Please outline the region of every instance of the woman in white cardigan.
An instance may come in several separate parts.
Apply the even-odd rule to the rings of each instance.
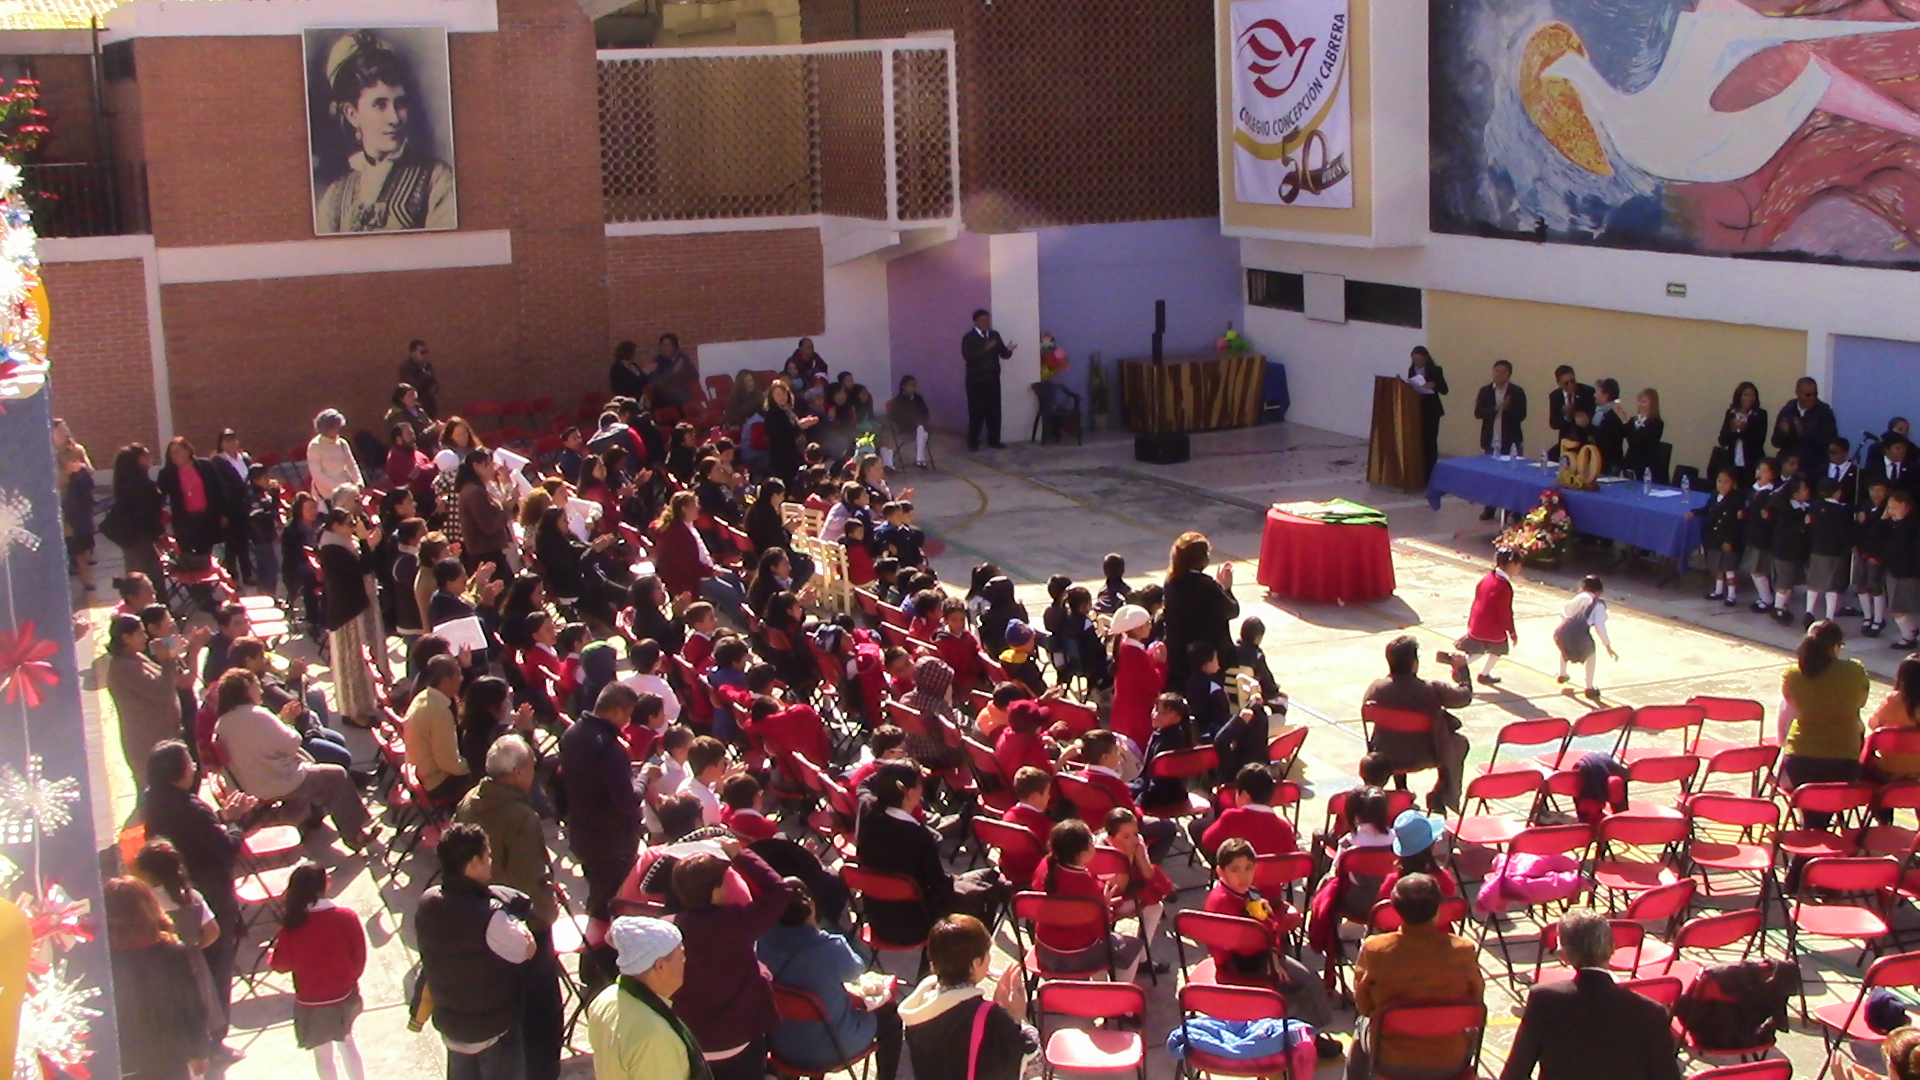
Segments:
[[[317,415],[314,421],[315,435],[308,445],[307,460],[313,491],[325,503],[330,504],[334,491],[343,484],[351,484],[358,488],[364,488],[364,480],[350,443],[342,436],[346,423],[345,416],[335,409],[326,409]]]

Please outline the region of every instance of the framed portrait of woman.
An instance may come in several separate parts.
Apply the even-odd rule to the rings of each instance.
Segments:
[[[317,236],[453,230],[458,223],[447,32],[443,26],[396,28],[322,28],[303,31],[314,224]]]

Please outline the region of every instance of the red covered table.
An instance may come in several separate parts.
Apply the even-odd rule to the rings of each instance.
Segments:
[[[1267,513],[1256,580],[1275,596],[1315,603],[1362,602],[1391,595],[1396,588],[1388,528],[1378,525],[1332,524],[1271,509]]]

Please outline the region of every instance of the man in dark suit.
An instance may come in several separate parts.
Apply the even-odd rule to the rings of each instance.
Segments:
[[[1509,361],[1501,358],[1492,365],[1492,381],[1478,391],[1474,414],[1481,422],[1480,446],[1489,453],[1520,452],[1523,444],[1522,426],[1527,414],[1527,399],[1524,389],[1511,382],[1513,367]],[[1486,507],[1481,516],[1482,520],[1491,520],[1495,512],[1493,507]]]
[[[1826,461],[1828,447],[1839,435],[1836,419],[1830,406],[1820,400],[1817,382],[1808,376],[1796,381],[1795,399],[1785,404],[1776,416],[1771,441],[1772,446],[1780,452],[1798,454],[1803,469],[1809,475],[1816,475]]]
[[[1681,1077],[1667,1011],[1652,1000],[1616,985],[1607,968],[1614,946],[1612,931],[1604,916],[1590,909],[1573,909],[1558,924],[1558,952],[1563,963],[1576,970],[1575,979],[1532,989],[1501,1080],[1530,1080],[1538,1067],[1538,1080],[1677,1080]]]
[[[989,448],[1004,448],[1001,435],[1000,361],[1011,358],[1015,347],[1005,344],[997,331],[992,328],[990,313],[982,308],[973,312],[973,328],[962,338],[961,351],[965,366],[965,381],[968,411],[967,438],[969,452],[979,450],[983,431]]]
[[[1578,382],[1573,366],[1563,364],[1556,368],[1554,375],[1557,386],[1551,393],[1549,401],[1550,413],[1549,420],[1557,434],[1574,426],[1574,414],[1578,411],[1585,411],[1591,417],[1595,410],[1596,400],[1594,387]]]

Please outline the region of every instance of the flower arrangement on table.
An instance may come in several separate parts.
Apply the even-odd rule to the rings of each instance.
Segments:
[[[1496,548],[1514,551],[1524,559],[1539,562],[1550,562],[1558,558],[1572,532],[1571,516],[1566,508],[1563,495],[1558,489],[1550,488],[1543,491],[1538,505],[1517,522],[1502,530],[1495,540]]]
[[[1223,335],[1215,341],[1215,349],[1223,354],[1234,355],[1244,353],[1247,349],[1246,339],[1229,322]]]
[[[1042,332],[1039,341],[1039,351],[1040,377],[1042,381],[1050,381],[1069,366],[1069,361],[1065,352],[1050,333]]]

